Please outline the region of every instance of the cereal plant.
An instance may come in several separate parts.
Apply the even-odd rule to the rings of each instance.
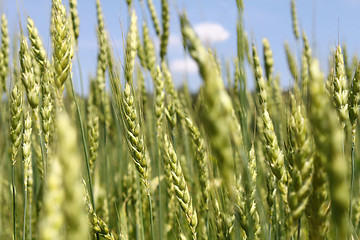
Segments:
[[[97,52],[95,77],[74,76],[74,68],[82,70],[79,55],[82,18],[78,15],[78,1],[51,0],[49,45],[42,37],[32,16],[25,16],[26,24],[10,42],[7,15],[1,16],[0,79],[0,239],[37,239],[48,240],[71,239],[141,239],[203,239],[359,239],[360,230],[359,139],[360,64],[355,56],[351,60],[345,44],[338,43],[330,57],[332,61],[328,72],[323,71],[311,48],[306,32],[301,27],[295,0],[288,2],[296,48],[284,42],[284,53],[291,75],[291,87],[284,89],[274,67],[277,63],[268,38],[250,41],[243,24],[245,4],[240,0],[233,1],[237,14],[237,29],[236,60],[228,58],[224,67],[215,49],[208,47],[197,34],[185,11],[172,12],[176,1],[162,0],[126,0],[128,23],[123,29],[123,56],[116,50],[107,26],[101,0],[89,1],[96,13]],[[196,62],[203,83],[198,92],[190,92],[187,85],[177,88],[169,64],[171,21],[178,21],[185,53]],[[89,89],[86,94],[79,94],[73,87],[79,81]],[[250,80],[255,84],[254,90],[248,87]],[[140,22],[138,15],[149,15]],[[141,11],[133,6],[141,4]]]

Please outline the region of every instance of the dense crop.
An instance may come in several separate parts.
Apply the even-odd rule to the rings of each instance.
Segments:
[[[237,37],[237,56],[233,63],[234,77],[228,69],[224,75],[214,50],[206,48],[193,29],[185,13],[178,13],[184,48],[197,64],[204,84],[197,94],[190,94],[186,85],[179,89],[175,88],[167,61],[171,1],[161,0],[161,14],[157,13],[152,0],[147,0],[143,7],[147,7],[153,23],[143,23],[140,37],[136,10],[132,9],[132,1],[127,1],[130,21],[124,43],[125,55],[122,62],[115,58],[100,1],[96,0],[98,49],[96,79],[89,79],[89,96],[77,96],[73,86],[72,66],[77,56],[80,19],[77,10],[77,0],[70,0],[67,11],[61,0],[52,0],[51,25],[52,52],[46,52],[34,22],[31,18],[27,18],[27,30],[22,30],[11,59],[6,15],[1,18],[0,84],[0,138],[0,239],[12,239],[188,239],[358,239],[360,227],[360,201],[358,165],[358,126],[360,91],[360,64],[355,57],[350,63],[345,47],[337,46],[327,76],[320,70],[319,63],[312,54],[310,45],[304,30],[301,38],[297,18],[295,0],[291,1],[293,32],[298,45],[303,44],[302,52],[294,53],[286,42],[285,51],[294,86],[285,92],[281,88],[279,77],[274,74],[274,61],[270,43],[267,39],[262,39],[263,57],[259,56],[256,44],[250,44],[243,26],[243,4],[241,0],[235,1],[238,8]],[[149,33],[152,26],[161,47],[157,53]],[[152,80],[154,92],[148,91],[144,85],[147,78]],[[256,88],[253,92],[246,88],[246,82],[254,79]],[[251,68],[253,76],[246,76],[247,66]],[[227,75],[227,85],[222,76]]]

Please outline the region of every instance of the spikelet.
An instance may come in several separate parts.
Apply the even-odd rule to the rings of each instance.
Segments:
[[[253,227],[254,231],[254,239],[261,239],[261,226],[259,217],[258,208],[256,203],[257,185],[257,169],[256,162],[255,149],[253,144],[249,152],[249,160],[248,169],[250,174],[250,178],[251,180],[249,185],[250,189],[250,194],[249,198],[250,202],[250,206],[249,210],[250,212],[250,216],[252,217],[254,225]]]
[[[41,110],[42,124],[42,129],[44,136],[44,145],[47,153],[49,150],[49,146],[54,129],[54,91],[53,86],[51,81],[51,77],[52,75],[49,69],[45,69],[45,70],[41,84],[42,96],[42,106]]]
[[[278,144],[271,119],[266,109],[265,109],[262,115],[263,122],[264,126],[264,136],[266,141],[265,145],[268,163],[272,172],[276,177],[278,181],[278,187],[281,194],[283,202],[287,205],[287,199],[288,189],[287,187],[288,175],[284,165],[284,156]]]
[[[207,132],[211,144],[212,150],[218,162],[218,166],[225,185],[230,195],[232,200],[235,200],[235,195],[233,191],[233,187],[235,185],[232,150],[229,137],[233,131],[236,131],[237,123],[232,120],[234,120],[232,116],[233,109],[231,100],[225,88],[212,54],[211,54],[205,49],[192,28],[185,15],[181,15],[181,25],[183,40],[192,57],[197,63],[199,67],[201,77],[203,78],[205,84],[204,89],[204,96],[207,108],[206,121]]]
[[[155,114],[157,122],[156,123],[157,129],[157,133],[159,134],[161,130],[162,126],[164,111],[165,98],[164,87],[164,81],[162,76],[161,71],[159,67],[157,67],[156,70],[156,76],[154,80],[155,94]]]
[[[356,126],[357,120],[359,113],[359,106],[358,106],[360,98],[360,63],[359,63],[355,74],[351,84],[350,92],[348,101],[349,105],[349,117],[353,132],[353,138],[355,142],[354,136],[355,137]]]
[[[94,167],[95,162],[97,158],[99,143],[99,120],[97,108],[90,101],[88,104],[88,129],[89,149],[89,160],[90,172],[93,173]]]
[[[293,32],[296,39],[297,41],[299,38],[299,31],[297,15],[296,8],[296,4],[295,0],[291,0],[291,8],[292,24]]]
[[[164,60],[165,56],[166,56],[168,40],[169,40],[169,36],[170,32],[169,33],[170,21],[170,12],[168,0],[163,0],[161,1],[162,9],[162,30],[160,46],[160,56],[161,60]]]
[[[192,199],[189,192],[187,183],[186,183],[182,169],[180,164],[177,159],[175,151],[166,134],[164,140],[164,145],[171,170],[173,184],[174,186],[176,195],[180,205],[186,216],[187,221],[191,230],[193,239],[196,239],[196,229],[198,221],[196,211],[192,203]]]
[[[154,4],[152,0],[147,0],[147,4],[150,12],[152,21],[154,26],[155,31],[158,36],[160,36],[160,25],[159,21]]]
[[[256,48],[253,44],[252,46],[253,60],[254,71],[256,82],[256,88],[257,92],[258,100],[263,109],[267,109],[267,98],[268,98],[266,90],[267,88],[266,83],[263,77],[262,69],[260,65],[260,61],[257,52]]]
[[[98,31],[101,33],[105,30],[104,16],[103,15],[101,4],[100,5],[100,0],[96,0],[97,22]]]
[[[302,95],[306,98],[308,92],[309,78],[308,68],[309,64],[308,63],[308,59],[305,54],[306,54],[305,50],[304,50],[301,58],[302,62],[301,67],[301,83]]]
[[[106,96],[105,83],[105,71],[103,66],[105,65],[104,62],[101,61],[103,53],[104,53],[101,49],[100,52],[99,51],[97,61],[96,78],[96,82],[95,86],[99,96],[96,97],[96,102],[95,102],[98,109],[102,109],[102,107],[104,103],[104,97]],[[100,49],[102,48],[100,43]],[[104,118],[100,119],[103,120],[103,119]]]
[[[64,201],[65,196],[65,192],[63,186],[63,174],[64,174],[62,166],[59,162],[59,159],[56,157],[52,157],[47,179],[47,183],[43,203],[43,210],[40,216],[41,216],[39,226],[39,238],[42,240],[47,240],[62,239],[63,234],[62,230],[64,223],[64,213],[62,208]]]
[[[24,190],[28,192],[28,184],[29,172],[31,167],[32,150],[31,146],[32,122],[31,117],[29,112],[25,113],[24,125],[23,140],[23,144],[22,149],[23,155],[24,183]]]
[[[348,96],[347,83],[344,65],[343,57],[340,46],[338,46],[335,54],[336,74],[336,75],[333,82],[333,100],[338,111],[339,116],[341,122],[344,128],[346,122],[348,119]]]
[[[1,75],[0,76],[0,96],[2,96],[2,94],[6,92],[6,79],[3,79]],[[1,69],[4,64],[4,57],[2,52],[0,50],[0,72],[1,70]]]
[[[143,23],[143,41],[145,57],[146,66],[150,72],[153,79],[155,78],[156,71],[155,64],[156,61],[154,47],[153,43],[149,35],[149,30],[146,24],[147,23]]]
[[[318,154],[315,154],[314,159],[314,171],[312,179],[312,191],[309,197],[308,204],[305,211],[309,222],[309,239],[325,239],[327,233],[329,229],[329,224],[328,217],[330,208],[330,204],[328,200],[327,183],[327,178],[325,170],[323,165],[322,160]]]
[[[346,180],[347,172],[347,165],[342,152],[343,137],[340,125],[335,111],[329,108],[330,104],[326,94],[323,74],[320,72],[319,63],[314,59],[311,64],[310,73],[311,80],[310,89],[311,111],[310,119],[314,130],[314,137],[318,152],[320,154],[321,162],[325,167],[325,169],[329,178],[329,182],[332,216],[334,223],[338,226],[339,236],[346,236],[348,223],[347,212],[349,201],[349,192]],[[340,65],[339,69],[343,69]]]
[[[265,71],[267,80],[270,81],[273,73],[273,65],[274,63],[272,51],[270,47],[270,43],[269,43],[268,39],[264,38],[263,41],[263,50],[265,67]]]
[[[27,27],[31,44],[31,48],[32,52],[35,57],[36,60],[41,67],[41,73],[43,74],[44,69],[45,67],[49,67],[48,64],[46,57],[46,53],[41,39],[39,35],[38,31],[34,24],[33,20],[29,17],[28,18],[28,22]]]
[[[215,199],[214,206],[216,230],[216,234],[218,239],[225,239],[224,226],[223,227],[224,223],[223,214],[221,213],[219,204],[217,199]]]
[[[107,60],[110,58],[109,51],[110,50],[108,44],[107,34],[105,30],[104,16],[102,10],[101,3],[100,5],[100,0],[96,0],[97,20],[97,34],[99,47],[98,58],[98,65],[97,74],[99,74],[99,69],[101,70],[102,74],[106,75],[105,74],[107,64]]]
[[[85,198],[85,202],[89,220],[93,234],[98,234],[105,239],[110,240],[115,240],[114,236],[112,234],[109,230],[109,228],[103,220],[99,218],[97,214],[95,213],[90,201],[90,199],[88,194],[86,191]]]
[[[21,74],[21,79],[25,88],[28,102],[31,107],[32,111],[33,120],[35,128],[35,130],[39,137],[41,137],[41,131],[39,114],[39,110],[38,106],[40,101],[39,94],[40,90],[39,79],[35,77],[34,70],[35,69],[33,65],[32,58],[29,51],[26,39],[23,35],[21,38],[19,57],[20,58]],[[37,164],[40,174],[41,179],[44,180],[45,167],[43,163],[42,153],[41,152],[40,143],[36,137],[36,135],[32,135],[32,140],[33,138],[34,144],[35,152],[37,156]]]
[[[107,132],[110,131],[108,122],[106,122],[105,112],[105,108],[107,104],[108,99],[107,98],[105,86],[105,77],[106,69],[108,65],[109,61],[108,61],[111,57],[109,53],[109,47],[108,43],[107,34],[105,28],[104,18],[101,5],[99,0],[96,1],[97,19],[97,32],[98,42],[99,48],[97,58],[96,81],[96,91],[99,96],[96,96],[97,101],[96,102],[96,106],[98,107],[100,115],[100,121],[103,122],[105,121]]]
[[[304,54],[306,56],[308,63],[309,64],[310,64],[312,51],[310,45],[309,41],[305,32],[304,30],[302,33],[303,42]]]
[[[30,105],[33,109],[37,108],[37,107],[39,103],[39,92],[40,88],[38,84],[35,80],[34,75],[31,58],[26,40],[24,36],[22,36],[20,47],[19,56],[20,60],[21,72],[21,79],[23,83],[25,88],[28,101]]]
[[[53,35],[53,44],[54,52],[53,54],[55,74],[55,84],[58,90],[58,98],[62,94],[64,87],[65,82],[70,76],[72,66],[71,62],[72,54],[73,54],[72,49],[70,33],[65,7],[60,0],[53,0],[53,22],[51,28],[54,28]]]
[[[136,38],[137,46],[137,55],[140,61],[141,66],[144,68],[148,67],[147,66],[146,57],[144,47],[140,39],[139,33],[138,30],[136,34],[137,40]]]
[[[144,79],[144,75],[143,74],[140,66],[138,65],[137,64],[136,70],[137,88],[139,93],[138,94],[140,97],[141,95],[141,105],[143,114],[145,114],[145,109],[147,102],[147,95],[145,83]]]
[[[137,19],[134,9],[132,12],[131,19],[130,28],[127,36],[126,43],[126,57],[125,75],[126,81],[132,84],[133,75],[135,62],[136,53],[137,45],[138,45],[137,40],[137,29],[136,25]]]
[[[277,190],[275,186],[276,181],[276,177],[272,175],[268,175],[266,179],[267,191],[266,199],[268,207],[267,212],[271,224],[274,224],[275,214],[275,203],[277,192]]]
[[[199,180],[201,188],[201,201],[202,211],[205,212],[208,210],[209,190],[209,175],[208,171],[207,162],[209,161],[207,152],[204,139],[201,137],[200,132],[196,125],[193,123],[189,117],[185,118],[187,128],[190,133],[195,149],[196,153],[196,166],[198,167],[199,175],[200,173]]]
[[[354,203],[355,207],[354,205],[354,213],[353,217],[354,227],[355,229],[359,229],[358,228],[360,224],[360,200],[358,197],[357,199]]]
[[[148,176],[149,176],[147,155],[145,149],[144,138],[140,130],[140,123],[138,113],[136,109],[136,102],[134,98],[134,93],[132,88],[133,80],[133,76],[134,66],[133,62],[135,58],[136,52],[136,43],[131,42],[130,39],[136,39],[136,17],[135,12],[133,12],[130,29],[128,36],[127,48],[127,54],[126,58],[129,63],[125,65],[125,73],[128,73],[125,78],[126,80],[121,102],[121,108],[124,115],[123,120],[125,128],[125,133],[129,150],[137,170],[144,185],[146,193],[150,195],[150,188]]]
[[[11,143],[10,152],[12,164],[13,166],[16,162],[16,158],[18,151],[20,145],[22,140],[21,134],[22,130],[23,104],[23,91],[19,83],[19,82],[14,85],[10,97],[10,139]]]
[[[0,96],[7,90],[6,86],[6,82],[9,71],[9,45],[8,26],[7,19],[5,15],[6,14],[2,14],[1,21],[1,55],[2,55],[1,59],[0,74],[1,79],[0,80]]]
[[[167,234],[170,234],[174,224],[176,217],[178,217],[177,211],[173,211],[177,206],[177,199],[173,183],[171,169],[170,165],[170,161],[166,156],[166,150],[163,146],[163,152],[162,150],[164,162],[164,169],[167,188],[168,197],[169,197],[167,206],[168,212],[166,218],[166,222],[167,222],[165,230]]]
[[[289,172],[291,176],[288,199],[290,211],[289,223],[290,229],[289,234],[289,238],[294,234],[298,226],[298,219],[300,219],[306,207],[310,193],[312,181],[313,158],[312,155],[311,142],[308,136],[308,131],[307,120],[303,117],[301,105],[296,104],[295,96],[290,95],[292,111],[290,118],[290,126],[289,145],[287,151],[287,159],[289,163]]]
[[[105,125],[107,133],[110,136],[112,136],[112,132],[113,134],[111,127],[112,129],[113,120],[112,111],[111,100],[111,96],[105,92],[103,107]]]
[[[50,65],[47,59],[45,50],[37,29],[34,24],[33,20],[28,16],[28,21],[27,28],[29,33],[29,37],[31,44],[31,50],[36,62],[33,62],[34,67],[35,70],[40,67],[38,75],[35,82],[39,83],[41,78],[41,84],[42,106],[41,110],[42,122],[42,127],[44,134],[45,148],[47,152],[50,139],[50,133],[52,126],[52,114],[54,105],[53,98],[52,73],[50,69]],[[35,118],[37,118],[37,113],[35,113]]]
[[[294,78],[295,82],[298,83],[298,79],[297,66],[296,61],[294,56],[291,52],[289,44],[286,41],[284,45],[286,55],[289,68],[293,78]]]
[[[342,46],[343,59],[345,72],[347,81],[350,82],[351,82],[351,80],[353,72],[351,68],[351,64],[349,60],[349,57],[347,53],[348,53],[347,48],[345,43],[343,43]]]
[[[170,95],[172,100],[173,101],[174,101],[176,106],[175,107],[179,105],[179,98],[178,93],[175,89],[173,79],[172,81],[172,76],[170,72],[167,64],[166,61],[162,61],[161,64],[161,69],[163,73],[165,86],[166,93]]]
[[[277,138],[275,134],[273,124],[268,112],[267,108],[266,93],[266,85],[262,75],[262,72],[257,53],[255,46],[253,44],[253,57],[255,73],[256,85],[259,101],[262,111],[262,117],[264,128],[263,132],[264,136],[267,158],[268,163],[272,172],[278,180],[278,187],[281,193],[282,199],[287,204],[287,173],[284,164],[284,156],[278,144]]]
[[[161,61],[161,66],[164,78],[164,82],[167,99],[166,98],[167,103],[167,107],[165,109],[165,114],[168,121],[170,125],[172,133],[175,129],[175,128],[177,121],[177,114],[179,111],[179,106],[180,104],[178,94],[174,87],[174,83],[173,83],[171,74],[165,61]]]
[[[77,150],[77,145],[76,132],[69,118],[66,113],[62,113],[57,117],[57,121],[58,151],[59,160],[63,171],[63,186],[65,193],[65,198],[62,209],[63,208],[67,232],[66,239],[86,239],[88,235],[88,228],[87,219],[85,211],[85,205],[83,199],[83,189],[79,173],[81,170],[81,159]]]
[[[23,168],[24,176],[23,183],[25,195],[26,200],[24,206],[24,226],[26,226],[26,221],[27,215],[29,215],[31,219],[31,212],[28,211],[31,210],[31,205],[29,204],[33,200],[29,197],[32,197],[33,174],[32,167],[32,145],[31,141],[32,133],[32,122],[31,117],[29,112],[26,112],[24,121],[23,140],[22,150],[23,156]],[[24,235],[24,237],[27,231],[25,230]],[[26,201],[29,200],[31,201]]]
[[[237,202],[236,206],[237,210],[237,215],[239,223],[244,233],[244,238],[249,238],[250,236],[250,228],[248,220],[248,213],[246,207],[246,193],[244,188],[241,183],[241,178],[239,178],[238,180],[237,193],[238,191],[237,198]],[[218,212],[219,210],[215,211]],[[219,215],[219,213],[216,214]]]
[[[80,22],[77,7],[77,0],[70,0],[69,2],[71,19],[72,27],[72,32],[73,32],[76,44],[77,46],[78,42],[79,32],[79,28]]]
[[[145,150],[144,142],[144,138],[140,130],[139,118],[135,107],[135,103],[134,96],[129,83],[125,83],[125,88],[123,93],[122,104],[122,110],[124,115],[124,119],[125,129],[128,146],[136,168],[140,175],[140,178],[145,186],[147,192],[149,191],[148,168],[147,160],[147,156]]]

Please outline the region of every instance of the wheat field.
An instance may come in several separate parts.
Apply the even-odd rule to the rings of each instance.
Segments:
[[[82,240],[91,239],[128,240],[202,239],[360,239],[360,210],[359,139],[360,63],[355,54],[347,53],[345,44],[336,45],[335,51],[329,51],[329,70],[324,72],[312,51],[306,32],[300,29],[295,0],[291,0],[290,8],[293,36],[298,46],[295,51],[285,42],[284,49],[292,80],[290,89],[283,89],[279,75],[274,70],[274,61],[270,41],[265,38],[257,43],[250,40],[243,24],[244,8],[242,0],[232,2],[237,9],[237,57],[223,66],[214,49],[209,48],[201,41],[184,11],[170,14],[172,1],[161,0],[161,12],[157,12],[152,0],[140,1],[152,21],[141,23],[131,0],[127,0],[129,22],[124,31],[124,56],[120,58],[113,45],[100,0],[93,4],[97,14],[96,30],[98,51],[95,78],[84,79],[73,77],[73,66],[82,67],[78,57],[79,18],[76,0],[70,0],[66,7],[61,0],[52,0],[50,29],[51,47],[45,48],[35,22],[28,16],[25,28],[11,40],[6,15],[1,18],[0,77],[0,239]],[[180,22],[183,46],[187,54],[196,62],[203,84],[198,92],[192,94],[186,84],[176,89],[168,63],[170,15]],[[88,95],[79,95],[74,89],[74,82],[88,82]],[[152,82],[152,91],[144,84],[148,80]],[[248,88],[250,80],[256,84],[254,90]],[[160,41],[160,49],[154,46],[154,41]]]

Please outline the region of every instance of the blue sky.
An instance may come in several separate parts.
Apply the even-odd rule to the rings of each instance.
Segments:
[[[186,79],[191,90],[196,90],[201,83],[196,67],[182,49],[180,27],[176,9],[185,9],[189,19],[204,41],[209,46],[217,49],[218,56],[223,63],[227,58],[231,61],[236,55],[236,26],[237,12],[235,0],[169,0],[171,7],[170,43],[168,50],[168,55],[171,69],[175,83],[179,86]],[[298,17],[300,28],[305,30],[314,49],[313,54],[320,59],[325,72],[327,68],[327,61],[330,49],[335,47],[339,37],[340,43],[346,42],[349,54],[359,53],[360,33],[357,29],[360,18],[360,0],[297,0]],[[283,45],[286,40],[298,55],[301,51],[301,43],[296,43],[292,34],[290,10],[290,0],[244,0],[245,12],[244,18],[245,28],[251,41],[255,43],[261,53],[261,42],[264,37],[269,39],[273,52],[275,73],[281,73],[281,85],[286,89],[292,81],[287,65]],[[12,35],[19,31],[19,24],[18,9],[20,14],[22,25],[25,26],[26,16],[30,16],[34,21],[47,49],[50,47],[49,24],[51,0],[2,0],[0,4],[0,10],[8,16],[10,31]],[[95,74],[97,49],[95,0],[78,0],[78,6],[80,22],[79,54],[86,88],[88,88],[87,77]],[[122,35],[126,33],[128,26],[127,4],[125,0],[102,0],[102,5],[105,18],[118,58],[122,60],[123,52]],[[138,18],[138,27],[141,28],[142,22],[147,21],[151,28],[151,33],[155,40],[155,46],[159,45],[152,27],[147,8],[143,12],[138,0],[133,0]],[[80,85],[78,79],[78,70],[76,62],[73,63],[74,79],[76,89],[80,91]],[[159,17],[161,16],[160,0],[153,0]],[[253,87],[253,77],[248,75],[248,86]],[[63,0],[64,4],[68,6],[68,0]],[[147,85],[152,86],[149,79]]]

